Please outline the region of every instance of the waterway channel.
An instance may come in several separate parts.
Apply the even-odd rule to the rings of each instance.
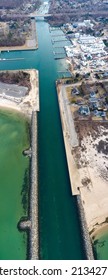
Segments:
[[[0,55],[4,58],[24,58],[24,60],[0,61],[0,69],[25,69],[35,68],[39,70],[40,98],[40,111],[38,114],[38,150],[39,172],[39,225],[40,247],[40,259],[85,259],[79,221],[75,197],[72,197],[65,153],[64,145],[61,126],[57,97],[55,85],[55,81],[58,76],[57,70],[64,66],[63,65],[54,60],[53,49],[51,41],[51,36],[49,30],[49,25],[43,21],[38,21],[37,26],[38,42],[39,46],[38,50],[34,51],[5,52]],[[26,252],[22,254],[22,252],[19,258],[26,259]],[[7,245],[5,241],[5,245],[7,249]],[[10,229],[8,235],[10,235]],[[8,253],[7,257],[9,257]],[[1,237],[0,242],[1,244]]]

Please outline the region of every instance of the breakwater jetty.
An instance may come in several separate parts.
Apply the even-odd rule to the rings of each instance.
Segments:
[[[39,259],[39,245],[38,226],[38,175],[37,156],[37,112],[35,111],[32,112],[31,125],[31,148],[32,152],[31,163],[31,178],[30,197],[30,219],[31,223],[30,234],[30,250],[29,255],[30,253],[30,259]]]
[[[82,196],[78,195],[76,196],[78,209],[80,221],[81,227],[83,237],[84,251],[85,249],[86,259],[89,260],[94,260],[93,250],[92,248],[92,244],[91,242],[89,233],[86,220],[84,210],[81,199],[81,197]]]
[[[30,151],[29,149],[27,154],[27,152],[24,154],[30,156],[31,165],[30,168],[30,202],[29,219],[27,220],[21,220],[19,224],[20,231],[21,230],[29,230],[29,259],[34,260],[40,259],[39,258],[39,242],[38,223],[38,174],[37,155],[37,112],[35,111],[32,112],[31,121],[31,146]]]
[[[9,107],[13,109],[18,110],[24,114],[24,118],[27,117],[27,122],[30,121],[30,147],[22,152],[23,156],[27,156],[30,158],[29,163],[30,163],[29,182],[30,187],[29,190],[29,202],[26,208],[30,210],[27,216],[22,216],[20,220],[17,225],[18,229],[22,231],[27,231],[28,239],[28,245],[27,249],[28,253],[28,259],[38,259],[38,253],[39,249],[38,248],[39,244],[38,239],[38,194],[37,161],[37,111],[39,111],[39,90],[38,75],[38,71],[34,69],[30,70],[21,70],[21,75],[25,73],[29,74],[29,80],[31,87],[27,94],[24,93],[28,90],[26,88],[19,86],[15,84],[11,85],[7,84],[1,84],[1,94],[0,98],[1,102],[5,107]],[[16,71],[10,70],[12,71],[8,71],[8,77],[14,74],[19,75],[19,70],[14,70]],[[23,183],[22,185],[22,204],[25,203],[25,199],[24,195],[28,194],[28,190],[27,193],[23,193]],[[23,176],[22,174],[22,183],[24,179],[25,171]],[[5,75],[6,70],[2,73]],[[6,92],[8,88],[8,93]],[[19,98],[16,96],[19,95]],[[2,93],[3,90],[3,95]]]

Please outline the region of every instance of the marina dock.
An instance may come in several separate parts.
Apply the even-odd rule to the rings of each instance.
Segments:
[[[7,61],[11,61],[24,60],[24,58],[6,58],[8,59],[4,58],[0,58],[0,61],[4,61],[2,62]]]

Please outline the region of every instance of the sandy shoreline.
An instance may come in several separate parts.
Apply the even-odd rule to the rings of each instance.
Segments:
[[[39,105],[39,79],[38,75],[39,75],[37,70],[33,69],[29,70],[25,70],[23,69],[22,71],[30,74],[30,80],[31,88],[28,94],[21,98],[19,102],[15,101],[15,99],[13,96],[13,100],[9,100],[7,96],[6,95],[6,99],[5,96],[0,97],[0,107],[7,109],[16,110],[26,115],[26,116],[31,118],[32,111],[38,111],[40,110]],[[19,72],[20,70],[16,70],[14,71],[12,70],[7,72]],[[2,71],[0,72],[4,72],[6,71]]]
[[[100,225],[100,227],[99,225],[97,229],[95,229],[95,232],[91,233],[91,238],[93,242],[96,238],[97,240],[97,236],[98,238],[101,237],[104,233],[108,233],[108,223],[104,223]]]
[[[38,215],[38,168],[37,145],[38,147],[37,140],[38,142],[37,133],[37,127],[38,129],[37,120],[37,111],[40,111],[39,104],[39,75],[38,71],[34,69],[26,70],[23,69],[21,70],[1,71],[3,74],[8,72],[8,77],[10,78],[9,74],[12,73],[17,74],[15,73],[23,74],[20,79],[26,77],[26,78],[23,82],[24,86],[13,84],[5,83],[0,81],[0,109],[3,108],[12,112],[14,110],[20,113],[20,116],[22,116],[30,121],[30,140],[29,147],[26,151],[22,151],[25,156],[30,156],[29,167],[29,182],[30,186],[28,206],[28,218],[26,221],[26,217],[21,217],[22,224],[18,223],[17,228],[20,224],[20,231],[29,231],[29,240],[27,243],[27,249],[28,259],[39,259],[39,244]],[[12,81],[14,80],[13,77],[18,78],[18,75],[12,75]],[[13,101],[9,100],[11,97]],[[29,87],[31,89],[28,91]],[[5,79],[6,81],[6,76]]]
[[[107,170],[108,156],[103,153],[102,151],[98,152],[98,150],[103,143],[107,143],[108,128],[104,127],[104,123],[98,130],[96,127],[96,134],[94,139],[94,133],[96,125],[94,121],[94,125],[93,129],[91,124],[90,129],[87,122],[87,127],[83,130],[84,124],[81,128],[82,133],[81,135],[81,139],[80,143],[78,143],[73,126],[72,125],[70,129],[68,109],[72,113],[69,103],[66,96],[65,85],[58,85],[57,88],[60,111],[62,126],[64,140],[67,159],[72,192],[72,195],[80,194],[84,210],[88,228],[89,234],[94,233],[101,229],[103,230],[103,225],[107,225],[106,221],[108,217],[108,189]],[[74,140],[70,141],[72,137]]]

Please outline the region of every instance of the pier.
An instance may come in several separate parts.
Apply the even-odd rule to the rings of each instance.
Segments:
[[[65,51],[63,46],[62,48],[61,46],[59,47],[54,47],[53,53],[54,55],[54,59],[62,59],[66,57]],[[57,49],[58,49],[58,50],[57,51]]]
[[[67,39],[63,39],[61,40],[52,40],[53,43],[66,41],[68,42],[68,40]]]
[[[59,73],[66,73],[66,74],[71,72],[67,71],[56,71]]]
[[[24,58],[10,58],[4,59],[6,58],[0,58],[0,61],[13,61],[20,60],[24,60]]]
[[[59,27],[49,27],[49,31],[51,32],[59,30],[61,30],[61,28]]]
[[[61,53],[56,54],[54,55],[54,59],[62,59],[66,57],[64,53],[59,54]]]
[[[59,78],[68,77],[72,77],[72,76],[71,72],[67,71],[57,71],[58,73]]]
[[[63,55],[61,54],[65,55],[65,52],[57,52],[53,51],[53,53],[54,55],[58,54],[59,55]]]
[[[51,37],[64,37],[66,35],[62,34],[57,34],[55,35],[51,35]]]
[[[54,49],[64,49],[64,47],[60,46],[53,46]]]
[[[64,56],[58,57],[54,56],[55,61],[56,60],[60,59],[64,59],[66,57]]]

